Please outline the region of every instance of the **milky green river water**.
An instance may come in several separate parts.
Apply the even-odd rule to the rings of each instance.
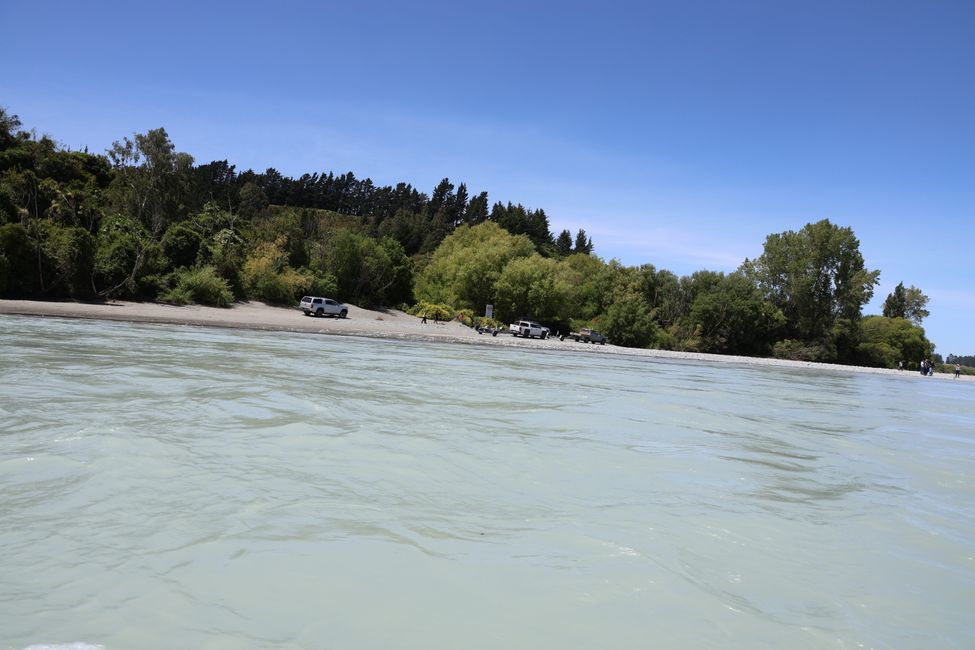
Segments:
[[[975,648],[975,385],[903,375],[894,377],[349,338],[0,316],[0,649],[59,643],[120,649],[334,648],[338,649]]]

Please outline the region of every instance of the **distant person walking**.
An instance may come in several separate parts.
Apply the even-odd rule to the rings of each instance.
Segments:
[[[898,364],[898,369],[899,371],[903,371],[904,369],[904,363],[903,361],[899,361]]]
[[[421,323],[423,324],[427,324],[427,316],[425,312],[422,317],[422,319]]]
[[[927,363],[928,363],[926,359],[922,359],[919,365],[920,365],[920,374],[923,376],[927,375],[927,370],[928,368]]]
[[[954,379],[958,379],[960,375],[960,371],[961,367],[959,363],[954,364]]]

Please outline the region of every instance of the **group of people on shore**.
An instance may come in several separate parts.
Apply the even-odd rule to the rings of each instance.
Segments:
[[[923,376],[933,376],[934,374],[935,364],[929,359],[922,359],[919,364],[920,370],[920,374]],[[960,375],[961,367],[959,363],[954,363],[954,379],[958,379]],[[898,370],[904,370],[904,362],[900,361],[898,364]]]

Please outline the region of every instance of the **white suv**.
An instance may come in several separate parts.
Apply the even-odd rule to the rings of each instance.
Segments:
[[[299,308],[303,311],[305,315],[322,316],[327,315],[335,317],[346,318],[348,313],[347,307],[343,304],[329,298],[305,296],[300,301]]]
[[[513,336],[521,336],[525,338],[537,337],[543,339],[547,338],[549,332],[548,328],[541,325],[534,321],[525,320],[521,320],[510,325],[509,330]]]

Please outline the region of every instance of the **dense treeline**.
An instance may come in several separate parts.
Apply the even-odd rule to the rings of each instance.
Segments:
[[[194,166],[191,156],[177,151],[163,128],[116,142],[105,156],[64,150],[48,137],[36,138],[21,129],[17,117],[0,110],[0,224],[4,224],[5,293],[12,295],[156,298],[176,302],[219,296],[218,305],[249,296],[282,303],[303,292],[340,293],[345,299],[374,304],[395,304],[411,301],[413,262],[429,255],[458,226],[493,221],[518,234],[527,235],[542,256],[557,256],[592,250],[592,242],[583,231],[552,236],[545,212],[510,203],[489,205],[487,192],[470,196],[464,183],[456,187],[445,177],[428,196],[409,185],[377,186],[352,174],[306,174],[294,180],[274,170],[239,172],[225,160]],[[209,286],[220,277],[227,283],[230,293]]]
[[[225,160],[196,166],[190,155],[178,152],[162,128],[116,142],[105,156],[66,150],[46,136],[38,138],[22,129],[17,117],[0,108],[0,295],[93,298],[119,297],[223,305],[250,298],[286,305],[306,293],[323,294],[364,305],[439,305],[438,309],[479,315],[489,303],[502,321],[529,315],[560,331],[587,324],[603,329],[616,344],[886,366],[905,361],[909,367],[934,352],[921,327],[927,299],[919,289],[900,285],[885,301],[883,316],[861,316],[878,283],[879,271],[867,269],[852,230],[823,221],[767,237],[762,255],[728,274],[704,270],[682,277],[649,264],[633,268],[593,256],[593,243],[583,230],[552,235],[545,210],[488,200],[488,192],[472,193],[444,178],[428,196],[406,183],[381,187],[351,174],[307,174],[291,179],[274,170],[239,172]]]

